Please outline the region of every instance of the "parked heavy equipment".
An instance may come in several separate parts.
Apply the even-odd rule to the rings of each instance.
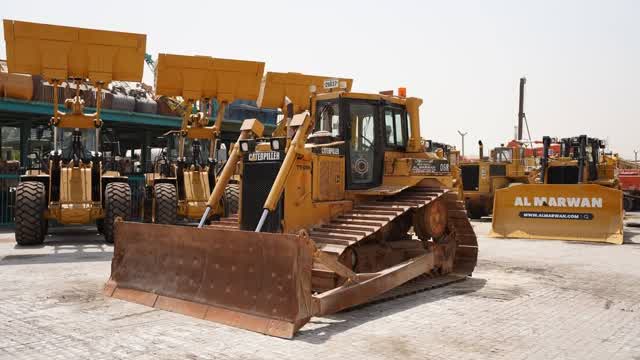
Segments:
[[[461,155],[459,150],[454,146],[448,144],[432,141],[434,140],[422,140],[424,152],[433,153],[438,157],[447,159],[449,163],[449,169],[453,178],[453,182],[452,189],[456,190],[460,200],[464,200],[464,194],[461,169]]]
[[[278,106],[286,96],[290,108],[302,110],[288,113],[282,137],[249,138],[257,120],[244,121],[242,132],[213,190],[209,205],[213,212],[222,195],[225,183],[238,166],[240,173],[241,201],[239,215],[196,228],[126,222],[118,222],[111,278],[104,288],[107,295],[267,334],[289,338],[313,316],[325,315],[375,300],[404,295],[466,278],[475,268],[477,256],[477,242],[462,202],[452,190],[453,182],[447,159],[425,152],[420,137],[419,98],[406,97],[402,90],[397,96],[348,92],[347,81],[326,77],[321,86],[303,86],[305,76],[300,74],[268,73],[261,94],[260,106]]]
[[[623,243],[623,196],[616,173],[616,158],[603,153],[604,144],[601,140],[583,135],[576,137],[561,139],[561,154],[550,159],[548,150],[552,142],[551,137],[544,137],[539,183],[515,186],[497,190],[495,196],[492,229],[492,236],[515,238],[550,239],[589,241],[619,244]]]
[[[130,212],[131,192],[126,178],[113,171],[103,169],[103,159],[99,147],[100,130],[103,124],[100,116],[101,99],[98,95],[95,113],[85,113],[84,102],[79,95],[80,84],[91,83],[97,90],[98,94],[113,80],[140,81],[142,77],[146,39],[145,35],[40,24],[8,20],[4,20],[4,29],[7,51],[7,62],[10,73],[40,75],[54,87],[53,115],[50,122],[54,132],[54,150],[50,153],[47,171],[27,172],[21,179],[16,191],[15,218],[16,227],[15,234],[17,243],[21,245],[31,245],[43,243],[49,220],[54,220],[61,224],[87,224],[95,222],[103,232],[107,242],[113,242],[113,225],[116,217],[127,218]],[[76,97],[64,100],[67,113],[59,110],[57,86],[64,81],[72,81],[76,86]]]
[[[619,177],[621,188],[624,193],[624,207],[625,211],[632,211],[638,209],[640,206],[640,168],[631,169],[631,168],[625,169],[619,169]]]
[[[175,224],[178,219],[201,220],[216,179],[216,161],[217,141],[221,132],[226,106],[235,99],[256,100],[259,94],[265,63],[259,62],[214,58],[203,56],[189,56],[165,54],[159,54],[155,68],[156,94],[162,96],[181,97],[183,101],[180,107],[194,111],[183,111],[181,129],[164,134],[168,141],[169,148],[154,160],[153,171],[144,175],[146,187],[143,210],[143,219],[163,224]],[[208,215],[216,218],[237,213],[239,190],[237,184],[227,184],[224,195],[216,212]],[[216,100],[217,108],[215,124],[209,126],[212,107],[212,100]]]
[[[512,146],[499,146],[491,150],[489,158],[484,156],[484,147],[482,141],[479,141],[479,159],[475,161],[469,161],[460,164],[465,203],[468,212],[471,218],[477,219],[491,214],[493,209],[493,198],[496,190],[513,185],[529,183],[529,174],[526,170],[524,155],[524,149],[518,142],[512,142]]]

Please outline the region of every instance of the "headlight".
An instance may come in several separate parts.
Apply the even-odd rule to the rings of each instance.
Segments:
[[[240,148],[242,152],[248,152],[249,150],[249,145],[247,141],[244,141],[240,142]]]
[[[272,139],[271,142],[271,149],[276,151],[280,150],[280,144],[279,139]]]

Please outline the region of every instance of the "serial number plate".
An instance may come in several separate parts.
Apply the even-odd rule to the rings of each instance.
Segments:
[[[339,80],[337,79],[326,79],[328,80],[324,80],[324,88],[327,89],[337,88],[339,85]]]
[[[450,167],[449,162],[445,160],[425,159],[414,159],[412,165],[411,173],[417,174],[440,173],[446,173],[450,172]]]

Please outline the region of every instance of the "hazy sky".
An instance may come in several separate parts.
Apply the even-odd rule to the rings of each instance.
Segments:
[[[423,137],[460,145],[459,129],[467,132],[466,151],[468,155],[477,153],[477,139],[492,147],[513,137],[517,114],[518,78],[528,77],[525,109],[534,140],[546,135],[562,137],[583,134],[608,139],[613,150],[631,158],[640,145],[640,1],[368,1],[186,1],[104,1],[3,1],[0,11],[1,18],[141,33],[147,34],[147,52],[155,56],[159,52],[265,61],[267,70],[354,77],[354,90],[368,92],[406,87],[408,95],[424,98],[421,115]],[[152,84],[152,75],[147,70],[145,80]],[[0,56],[4,57],[5,49],[2,41]]]

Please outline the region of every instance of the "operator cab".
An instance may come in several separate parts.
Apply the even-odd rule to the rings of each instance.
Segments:
[[[511,163],[513,160],[513,150],[512,148],[504,147],[496,147],[492,152],[492,161],[494,162]]]
[[[548,151],[543,151],[541,180],[549,184],[578,184],[587,181],[594,181],[599,179],[600,175],[598,169],[601,159],[601,153],[605,146],[605,142],[602,140],[581,135],[577,137],[564,138],[560,140],[561,148],[561,156],[550,160],[548,155]],[[542,143],[548,148],[552,141],[550,137],[545,136]]]
[[[314,133],[309,137],[309,143],[322,144],[335,143],[341,154],[346,156],[346,190],[372,188],[382,184],[385,151],[394,151],[405,152],[409,136],[408,116],[405,105],[369,95],[360,97],[352,97],[340,96],[329,99],[319,99],[316,104],[316,117]]]

